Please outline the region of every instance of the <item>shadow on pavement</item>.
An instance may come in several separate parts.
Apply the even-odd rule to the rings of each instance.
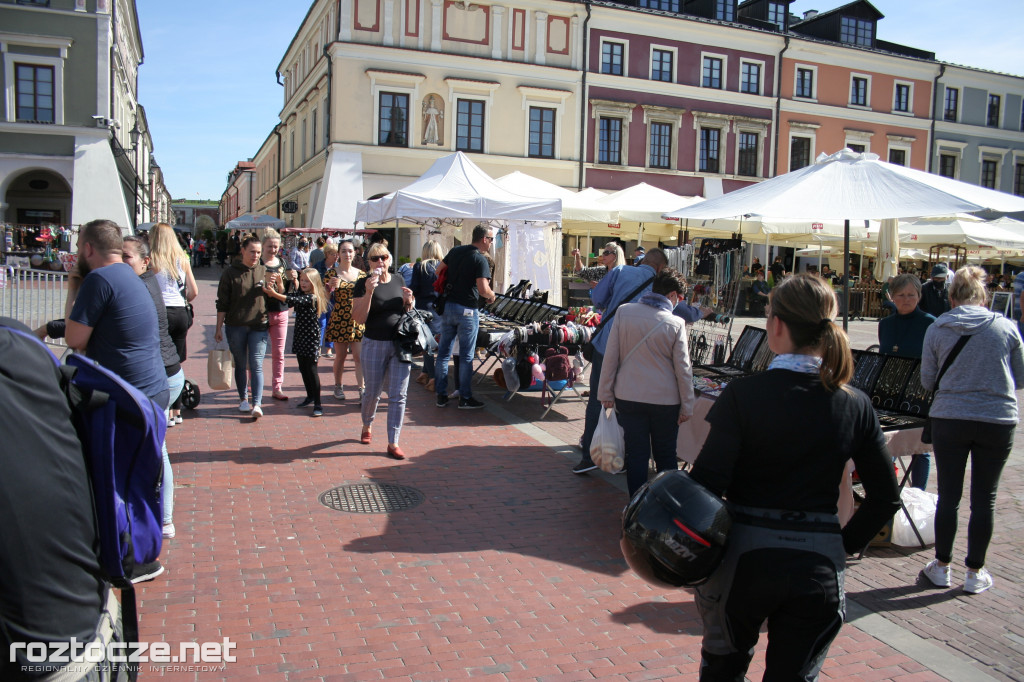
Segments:
[[[550,476],[550,461],[538,447],[460,446],[436,449],[414,457],[401,465],[366,469],[367,480],[411,486],[422,492],[426,500],[411,510],[391,513],[381,535],[352,539],[344,544],[344,550],[369,554],[409,553],[418,554],[493,551],[499,553],[514,553],[612,576],[622,575],[628,570],[619,550],[618,533],[621,493],[596,481],[591,485],[580,485],[580,480]]]
[[[636,604],[622,611],[611,614],[612,622],[630,626],[635,625],[644,627],[654,632],[665,634],[683,634],[700,637],[703,633],[702,624],[699,613],[690,592],[681,591],[669,593],[669,598],[665,601],[659,601]]]

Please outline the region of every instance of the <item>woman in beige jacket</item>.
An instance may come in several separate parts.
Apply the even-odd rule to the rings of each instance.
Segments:
[[[679,425],[689,419],[693,412],[694,396],[685,322],[671,313],[684,292],[684,281],[677,271],[667,267],[658,273],[652,284],[652,291],[635,303],[619,307],[611,327],[600,378],[598,398],[606,409],[615,408],[625,439],[625,467],[630,497],[647,481],[649,458],[653,455],[658,472],[677,469],[676,446]]]

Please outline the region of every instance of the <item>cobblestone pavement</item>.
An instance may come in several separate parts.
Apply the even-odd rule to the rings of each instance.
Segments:
[[[486,410],[438,409],[422,386],[412,384],[401,443],[410,459],[398,463],[384,455],[384,409],[379,410],[373,445],[360,445],[358,404],[333,400],[325,389],[325,415],[317,420],[295,406],[303,396],[294,356],[286,356],[285,387],[291,401],[265,400],[265,417],[257,422],[238,413],[235,391],[207,392],[204,373],[206,350],[212,346],[216,268],[199,269],[200,289],[186,370],[204,391],[201,405],[167,435],[175,472],[175,538],[167,542],[163,557],[167,573],[139,587],[143,641],[235,641],[238,659],[220,672],[142,669],[177,679],[361,680],[448,680],[472,678],[522,680],[637,680],[696,679],[701,625],[689,592],[660,592],[631,575],[618,550],[618,515],[626,499],[623,477],[571,474],[584,413],[580,402],[561,401],[542,422],[539,395],[517,396],[507,403],[491,380],[483,380],[475,394],[489,404]],[[931,556],[929,550],[873,549],[847,569],[849,619],[830,651],[822,679],[863,680],[1024,680],[1024,618],[1021,614],[1021,449],[1016,449],[1000,489],[997,531],[988,563],[997,583],[989,592],[969,598],[958,590],[925,590],[914,577]],[[396,484],[420,491],[422,503],[386,514],[353,514],[326,508],[318,496],[337,486],[360,483]],[[859,348],[873,342],[874,322],[854,322],[850,334]],[[758,680],[763,668],[764,637],[749,673]],[[329,361],[320,361],[321,380],[330,389]]]

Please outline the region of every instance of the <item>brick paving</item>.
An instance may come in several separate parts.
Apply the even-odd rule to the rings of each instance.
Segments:
[[[175,538],[167,542],[163,557],[167,573],[139,587],[143,641],[235,641],[238,659],[219,672],[148,670],[174,679],[361,680],[450,680],[474,678],[520,680],[653,680],[695,678],[699,660],[700,622],[689,592],[662,592],[632,576],[618,550],[618,519],[625,497],[623,477],[570,474],[574,444],[582,429],[582,404],[560,402],[542,422],[539,397],[530,395],[503,402],[493,382],[485,380],[476,393],[490,404],[487,410],[438,409],[421,386],[412,385],[401,442],[410,459],[399,463],[384,456],[384,442],[360,445],[358,405],[325,397],[325,416],[316,420],[294,406],[303,395],[293,356],[286,357],[287,404],[267,399],[265,417],[256,423],[238,413],[235,392],[206,392],[204,355],[212,342],[216,269],[202,269],[187,372],[204,390],[201,405],[168,433],[168,445],[175,468]],[[966,598],[959,590],[922,590],[913,580],[931,552],[875,548],[848,569],[847,587],[853,621],[842,628],[823,670],[823,679],[923,681],[949,679],[1024,680],[1024,618],[1021,614],[1021,505],[1024,495],[1019,456],[1016,450],[1000,490],[999,525],[988,564],[997,584],[986,594]],[[336,486],[363,482],[412,486],[425,496],[417,507],[388,514],[351,514],[321,506],[318,495]],[[763,670],[763,638],[749,674],[757,680]],[[320,361],[321,380],[330,388],[329,361]],[[382,408],[375,429],[375,442],[384,434]]]

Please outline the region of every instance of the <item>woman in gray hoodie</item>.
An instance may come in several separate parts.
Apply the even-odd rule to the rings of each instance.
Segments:
[[[921,385],[936,392],[930,410],[938,483],[935,558],[921,573],[937,587],[951,586],[951,562],[968,455],[971,459],[971,511],[968,530],[967,570],[963,590],[974,595],[992,587],[992,578],[984,567],[986,554],[993,533],[995,500],[1000,476],[1012,448],[1018,413],[1015,391],[1024,388],[1024,348],[1019,332],[1012,321],[986,309],[985,271],[969,265],[956,271],[949,293],[952,309],[938,317],[925,334],[921,368]],[[936,378],[954,346],[964,336],[969,338],[936,386]]]

